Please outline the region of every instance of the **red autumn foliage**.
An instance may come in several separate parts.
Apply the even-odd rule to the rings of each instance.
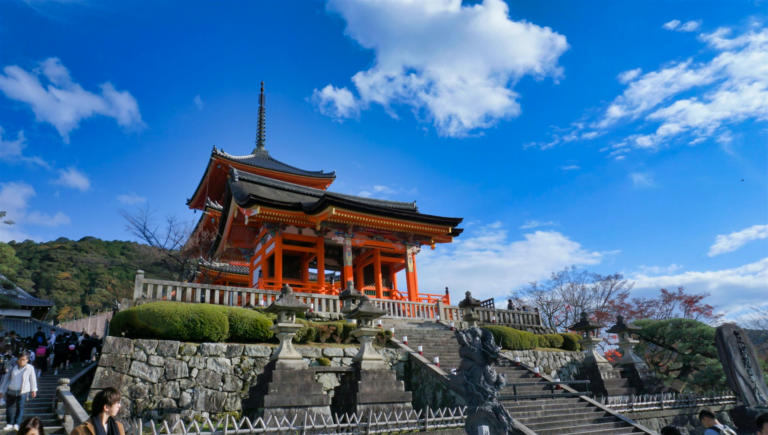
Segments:
[[[620,352],[616,349],[613,349],[605,351],[604,355],[607,360],[611,363],[616,363],[620,360],[621,356]]]

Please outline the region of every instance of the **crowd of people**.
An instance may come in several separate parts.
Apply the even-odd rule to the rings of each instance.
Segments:
[[[57,333],[53,331],[49,336],[39,326],[37,331],[33,336],[23,339],[14,331],[4,333],[0,346],[3,352],[0,358],[0,403],[6,406],[6,425],[2,430],[17,430],[19,434],[28,433],[45,435],[39,418],[35,424],[35,418],[24,420],[24,406],[28,399],[36,397],[37,391],[37,379],[50,370],[49,366],[53,367],[54,375],[58,375],[58,370],[71,367],[79,363],[83,366],[95,360],[101,351],[102,341],[98,336],[91,336],[86,333]],[[25,423],[40,425],[32,427],[26,432],[22,432]]]

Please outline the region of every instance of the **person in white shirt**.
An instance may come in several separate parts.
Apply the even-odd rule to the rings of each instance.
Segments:
[[[18,359],[16,364],[4,377],[0,386],[0,396],[6,399],[6,411],[7,425],[2,430],[19,430],[19,425],[23,421],[24,406],[28,396],[36,397],[37,387],[37,383],[35,371],[33,366],[28,364],[29,360],[27,354],[22,354]]]

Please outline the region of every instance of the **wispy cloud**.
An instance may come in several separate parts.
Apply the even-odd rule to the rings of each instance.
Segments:
[[[568,165],[566,166],[561,166],[561,169],[566,171],[575,170],[580,170],[581,168],[580,166],[576,165]]]
[[[1,160],[11,163],[21,162],[41,166],[47,169],[51,168],[48,162],[39,157],[35,156],[28,157],[23,154],[24,149],[27,147],[26,138],[22,130],[19,131],[15,140],[6,140],[3,138],[4,130],[1,126],[0,129],[0,160]]]
[[[393,0],[385,2],[370,0],[357,1],[329,0],[326,9],[340,15],[346,22],[345,34],[366,49],[373,50],[375,57],[372,67],[356,73],[351,79],[357,95],[348,88],[329,85],[314,91],[312,99],[322,113],[337,119],[356,118],[373,104],[379,104],[390,116],[397,117],[393,105],[409,105],[418,118],[431,122],[440,136],[463,137],[478,129],[488,128],[500,120],[518,116],[521,112],[518,93],[513,89],[516,82],[525,76],[558,78],[563,75],[557,59],[568,49],[566,38],[550,29],[523,20],[515,21],[510,18],[508,5],[501,0],[486,0],[478,4],[466,5],[454,0],[435,0],[427,1]]]
[[[359,192],[357,196],[368,197],[374,197],[387,198],[388,196],[401,194],[414,195],[418,194],[418,190],[415,188],[408,189],[400,187],[392,187],[384,185],[375,185]]]
[[[200,95],[196,95],[193,99],[194,104],[197,106],[199,110],[202,110],[204,108],[204,104],[202,100]]]
[[[673,20],[669,22],[664,23],[662,27],[667,30],[673,31],[684,32],[694,32],[700,28],[702,22],[700,20],[696,21],[688,21],[683,23],[679,20]]]
[[[750,242],[768,238],[768,225],[755,225],[740,231],[734,232],[727,235],[717,235],[715,242],[711,247],[707,255],[713,257],[725,253],[737,250]]]
[[[27,225],[55,227],[70,224],[70,218],[63,213],[58,212],[53,215],[37,212],[29,212],[30,202],[36,195],[34,188],[26,182],[7,182],[0,184],[0,209],[7,212],[7,219],[15,221],[15,225],[0,225],[0,241],[22,241],[28,239],[37,239],[26,231]]]
[[[79,84],[73,82],[69,72],[58,58],[51,58],[39,63],[39,67],[31,71],[27,71],[16,65],[6,66],[3,70],[4,74],[0,74],[0,90],[7,98],[29,104],[38,122],[46,122],[54,126],[65,142],[69,144],[69,134],[78,127],[81,120],[98,115],[114,118],[120,126],[127,128],[140,128],[144,126],[136,99],[127,91],[118,91],[109,81],[99,85],[102,91],[98,94],[86,90]],[[41,78],[46,80],[45,86]]]
[[[518,228],[523,229],[530,229],[539,227],[544,226],[549,226],[556,225],[556,223],[552,221],[540,222],[542,221],[532,220],[527,220],[523,225]]]
[[[635,188],[646,188],[655,187],[656,185],[653,179],[653,175],[649,173],[643,173],[636,172],[628,174],[632,181]]]
[[[84,192],[90,189],[91,185],[89,178],[84,173],[73,167],[66,168],[68,169],[59,170],[59,178],[52,181],[55,184],[77,189]]]
[[[639,267],[639,273],[643,275],[650,275],[669,274],[673,273],[678,270],[682,269],[683,265],[674,264],[674,263],[666,267],[658,266],[643,266],[645,265]]]
[[[123,204],[129,205],[133,205],[146,202],[146,197],[141,197],[132,192],[128,194],[120,195],[116,199]]]

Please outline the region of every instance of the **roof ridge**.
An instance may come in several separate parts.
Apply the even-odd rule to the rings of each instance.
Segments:
[[[241,162],[248,159],[268,160],[277,164],[293,170],[301,174],[300,173],[326,176],[327,178],[334,177],[336,171],[326,172],[324,170],[314,171],[305,170],[285,163],[276,159],[270,155],[265,150],[242,156],[238,156],[230,154],[221,149],[214,148],[212,154],[214,154]],[[274,170],[280,172],[284,172],[279,169],[266,167],[263,169]],[[258,165],[252,164],[253,167]]]

